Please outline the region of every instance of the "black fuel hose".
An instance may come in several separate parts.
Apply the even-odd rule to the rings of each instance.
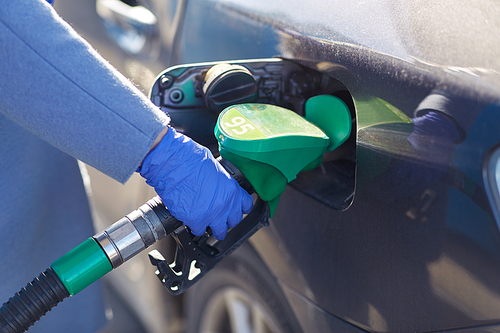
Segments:
[[[50,268],[38,276],[7,302],[0,308],[0,326],[3,333],[13,333],[24,332],[55,306],[71,295],[69,293],[55,272]]]

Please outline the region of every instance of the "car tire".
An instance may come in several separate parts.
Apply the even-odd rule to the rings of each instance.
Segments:
[[[187,293],[184,305],[184,312],[186,316],[186,333],[244,333],[287,333],[302,332],[276,280],[250,245],[246,242],[230,256],[221,262]]]

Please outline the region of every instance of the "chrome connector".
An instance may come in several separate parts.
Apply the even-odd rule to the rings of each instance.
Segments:
[[[94,236],[94,239],[98,242],[105,252],[114,268],[119,266],[126,261],[145,249],[146,247],[139,233],[132,222],[126,217],[120,220],[109,227],[102,232]]]
[[[106,254],[114,269],[115,268],[150,246],[167,235],[165,228],[157,215],[153,210],[152,205],[148,202],[115,223],[100,233],[93,237],[100,245]]]

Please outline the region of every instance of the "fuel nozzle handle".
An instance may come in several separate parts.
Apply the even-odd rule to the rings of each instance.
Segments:
[[[37,321],[55,306],[66,298],[76,294],[115,268],[150,246],[183,226],[182,222],[174,218],[163,204],[160,198],[156,196],[140,207],[99,233],[88,239],[55,261],[51,266],[0,307],[0,333],[16,333],[25,332]],[[242,173],[230,162],[219,157],[218,161],[239,184],[251,194],[254,190]]]

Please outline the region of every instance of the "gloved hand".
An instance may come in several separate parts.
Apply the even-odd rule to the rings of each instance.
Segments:
[[[201,236],[209,225],[216,239],[223,240],[227,232],[228,227],[234,227],[241,221],[243,214],[251,211],[253,203],[252,198],[225,170],[214,158],[210,151],[182,134],[169,127],[168,131],[160,142],[144,159],[141,167],[137,170],[149,185],[153,187],[171,214],[190,228],[194,235]]]

